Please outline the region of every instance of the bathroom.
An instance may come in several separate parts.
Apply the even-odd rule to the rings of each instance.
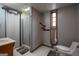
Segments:
[[[77,28],[78,22],[77,24],[78,18],[78,13],[77,13],[79,9],[78,10],[79,4],[66,4],[58,3],[60,4],[49,3],[51,4],[47,3],[45,4],[41,3],[37,4],[33,3],[34,4],[26,3],[15,3],[11,4],[7,3],[2,3],[4,4],[0,4],[0,38],[6,38],[6,37],[10,38],[15,41],[15,43],[13,51],[13,55],[17,56],[18,55],[26,55],[24,56],[31,55],[38,55],[36,56],[40,55],[47,56],[47,55],[51,49],[52,50],[53,50],[51,44],[51,40],[50,42],[51,35],[50,30],[51,26],[50,22],[51,24],[50,18],[51,20],[50,15],[50,11],[52,10],[51,5],[55,5],[60,7],[55,7],[58,9],[55,11],[58,11],[57,16],[58,14],[58,19],[57,23],[58,33],[57,31],[58,41],[59,41],[58,44],[64,45],[69,47],[73,41],[79,41],[79,40],[76,39],[78,39],[78,35],[79,33],[77,32],[78,30],[78,26]],[[72,29],[72,30],[69,29],[73,28]],[[71,24],[72,22],[72,26]],[[44,7],[46,8],[43,8]]]

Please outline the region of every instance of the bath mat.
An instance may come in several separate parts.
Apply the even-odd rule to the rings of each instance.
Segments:
[[[21,54],[23,55],[24,54],[30,50],[26,47],[24,46],[21,47],[16,50]]]
[[[50,50],[47,56],[59,56],[59,53],[57,53],[54,51]]]

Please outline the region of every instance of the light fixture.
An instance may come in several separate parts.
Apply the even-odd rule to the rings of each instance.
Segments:
[[[23,11],[29,11],[30,9],[30,7],[23,9]]]

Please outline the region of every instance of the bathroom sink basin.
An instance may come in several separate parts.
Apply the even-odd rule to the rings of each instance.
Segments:
[[[10,38],[0,38],[0,46],[8,44],[13,43],[16,41]]]

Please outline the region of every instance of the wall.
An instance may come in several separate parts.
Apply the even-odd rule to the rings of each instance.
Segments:
[[[41,44],[42,44],[42,38],[41,35],[42,37],[41,27],[39,23],[41,22],[42,18],[42,16],[40,12],[33,8],[32,9],[32,20],[31,18],[32,26],[32,50],[36,48]]]
[[[76,12],[76,7],[74,6],[68,6],[70,7],[66,7],[59,9],[58,10],[58,36],[59,44],[66,45],[66,46],[70,46],[71,43],[77,39],[77,19],[76,15],[77,17]]]
[[[79,5],[78,3],[76,7],[77,19],[77,37],[76,41],[79,42]]]
[[[50,29],[50,12],[44,12],[43,15],[43,24],[47,26],[45,27],[48,29]],[[43,44],[48,45],[46,46],[51,46],[50,43],[50,31],[43,31]]]
[[[2,10],[2,5],[0,5],[0,38],[5,37],[5,10]]]

